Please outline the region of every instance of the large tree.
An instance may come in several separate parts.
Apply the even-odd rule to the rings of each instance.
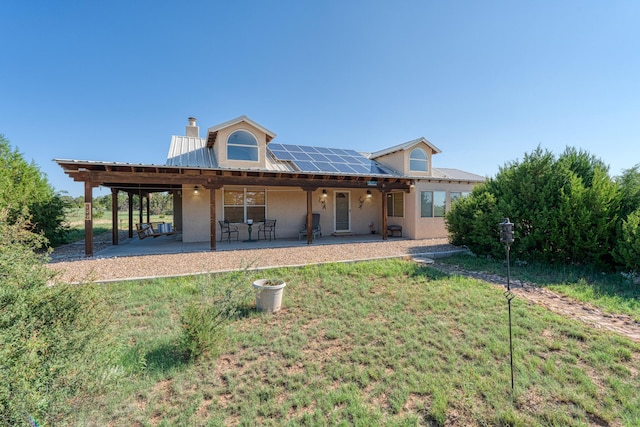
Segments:
[[[34,162],[28,163],[17,149],[12,149],[8,140],[0,133],[0,208],[7,211],[8,220],[12,221],[23,215],[28,215],[36,232],[44,234],[50,244],[54,245],[62,242],[64,238],[64,211],[65,205],[61,197],[49,183],[46,176]]]
[[[620,209],[619,186],[608,176],[608,170],[604,163],[584,151],[569,148],[557,158],[549,151],[539,148],[524,156],[523,160],[510,163],[501,168],[497,176],[474,190],[468,200],[458,201],[453,205],[446,218],[452,243],[464,244],[477,253],[498,256],[504,251],[499,242],[498,225],[500,218],[509,217],[515,225],[516,240],[512,246],[513,253],[519,258],[554,263],[583,263],[611,265],[611,249],[615,241],[615,231]]]

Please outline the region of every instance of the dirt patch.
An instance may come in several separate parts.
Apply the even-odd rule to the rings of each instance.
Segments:
[[[516,296],[544,307],[558,314],[581,321],[595,328],[612,331],[627,337],[636,342],[640,342],[640,322],[626,315],[613,315],[605,312],[589,304],[577,301],[571,298],[557,294],[539,286],[518,280],[510,280],[510,289]],[[445,273],[474,278],[501,287],[506,287],[506,278],[498,275],[487,273],[470,271],[463,269],[458,266],[440,263],[434,263],[433,267]]]

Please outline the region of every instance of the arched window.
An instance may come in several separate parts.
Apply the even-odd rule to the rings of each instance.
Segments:
[[[410,156],[410,170],[413,171],[427,172],[428,170],[427,155],[423,149],[416,148],[411,151]]]
[[[227,141],[227,159],[230,160],[258,161],[258,143],[255,137],[249,132],[242,130],[237,130],[230,135]]]

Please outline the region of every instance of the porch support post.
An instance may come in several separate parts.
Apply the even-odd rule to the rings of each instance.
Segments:
[[[139,223],[142,224],[143,222],[143,213],[144,203],[142,193],[140,190],[138,194],[139,202]]]
[[[307,231],[307,244],[312,244],[313,239],[312,228],[312,203],[313,189],[307,189],[307,217],[306,221]]]
[[[84,201],[85,223],[85,257],[93,257],[93,231],[92,208],[92,183],[89,181],[84,181]]]
[[[118,190],[114,188],[111,189],[112,197],[112,245],[118,245],[119,234],[118,217]]]
[[[128,199],[128,229],[129,235],[128,233],[129,238],[133,238],[133,193],[129,191],[128,193],[127,191]]]
[[[387,234],[387,208],[386,210],[387,196],[388,192],[384,190],[381,191],[382,197],[382,202],[381,206],[382,210],[382,228],[381,232],[382,236],[382,240],[387,240],[388,235]]]
[[[216,234],[216,223],[217,225],[216,216],[215,191],[215,187],[211,187],[210,190],[210,249],[215,252],[216,248],[216,243],[217,239]]]
[[[146,215],[147,223],[150,223],[150,193],[147,193],[146,202]]]

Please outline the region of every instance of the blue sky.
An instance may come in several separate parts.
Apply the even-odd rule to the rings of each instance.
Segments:
[[[443,151],[434,158],[434,167],[452,167],[491,177],[506,163],[519,159],[539,146],[558,155],[568,146],[583,149],[603,160],[614,177],[640,161],[640,1],[316,1],[154,1],[62,2],[4,1],[0,7],[0,132],[29,159],[37,163],[55,188],[78,197],[84,189],[65,175],[52,158],[164,164],[172,135],[183,135],[188,116],[195,116],[203,134],[206,128],[244,114],[277,134],[275,142],[349,148],[361,151],[375,151],[423,136]]]

